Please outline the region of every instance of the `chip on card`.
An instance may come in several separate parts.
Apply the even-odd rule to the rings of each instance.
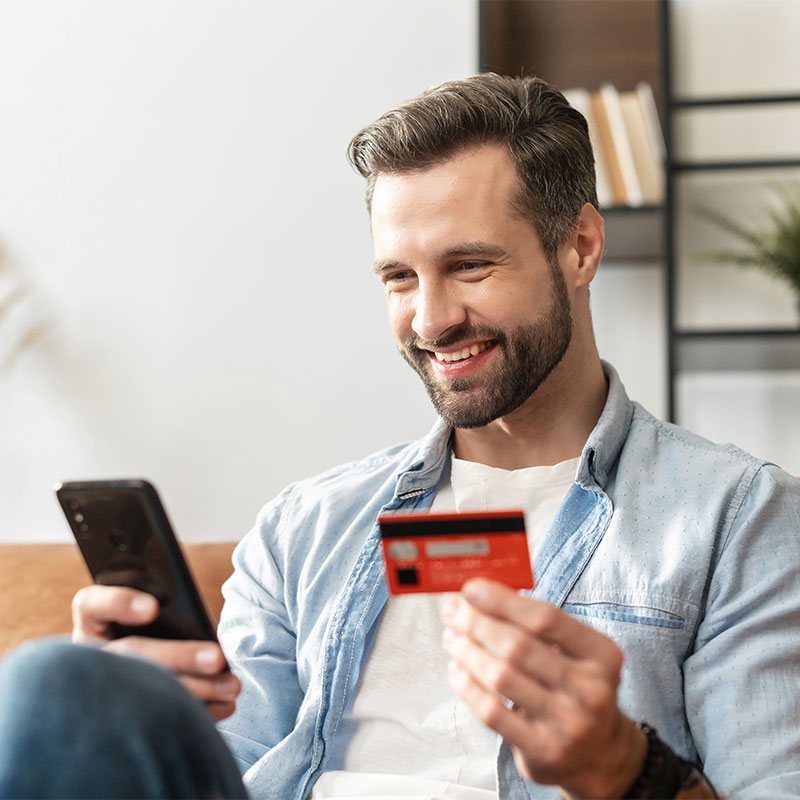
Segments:
[[[523,512],[516,510],[507,511],[435,513],[423,512],[393,512],[378,517],[390,594],[458,592],[467,580],[477,577],[489,578],[517,589],[529,589],[534,586]]]

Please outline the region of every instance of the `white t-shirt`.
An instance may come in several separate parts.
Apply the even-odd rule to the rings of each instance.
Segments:
[[[422,594],[389,597],[370,651],[364,663],[354,703],[342,719],[337,737],[347,742],[346,750],[337,757],[342,769],[323,774],[312,789],[311,800],[362,798],[376,800],[496,800],[495,768],[498,736],[475,718],[465,704],[456,697],[447,680],[448,656],[441,644],[440,609],[448,594]],[[524,509],[531,554],[535,552],[576,475],[579,458],[552,465],[510,471],[453,458],[432,505],[431,511]]]

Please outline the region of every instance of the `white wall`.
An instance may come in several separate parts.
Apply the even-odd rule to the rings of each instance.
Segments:
[[[434,83],[472,73],[476,67],[477,11],[472,0],[343,0],[309,3],[199,0],[12,0],[0,3],[0,177],[0,239],[15,270],[33,285],[28,312],[50,316],[50,330],[0,381],[0,541],[69,540],[51,491],[55,481],[79,477],[145,475],[157,482],[180,535],[187,539],[232,539],[245,533],[262,503],[290,481],[426,431],[434,419],[423,391],[395,352],[385,319],[381,289],[371,273],[371,246],[361,178],[346,163],[345,150],[352,133],[390,106]]]
[[[261,504],[290,481],[425,431],[434,419],[424,392],[396,354],[386,323],[381,291],[371,272],[371,247],[361,181],[345,161],[346,142],[362,124],[428,85],[474,72],[477,62],[477,11],[473,0],[347,0],[296,3],[256,0],[0,0],[0,177],[0,241],[15,272],[32,287],[18,317],[49,320],[48,332],[0,377],[0,541],[69,540],[50,488],[59,479],[143,474],[158,483],[181,537],[196,540],[233,539],[245,533]],[[662,284],[658,267],[622,268],[609,264],[596,280],[592,303],[602,352],[618,365],[630,392],[657,413],[664,414]],[[11,325],[0,321],[0,356]],[[748,427],[738,417],[728,439]],[[714,414],[697,417],[705,427]]]

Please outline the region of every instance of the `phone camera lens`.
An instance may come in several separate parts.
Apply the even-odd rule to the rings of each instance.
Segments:
[[[117,531],[108,536],[110,542],[119,552],[127,552],[129,548],[128,540],[124,533]]]

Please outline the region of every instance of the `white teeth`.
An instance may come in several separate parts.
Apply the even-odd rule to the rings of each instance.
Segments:
[[[449,353],[434,352],[436,359],[441,362],[450,363],[466,359],[472,356],[478,355],[489,347],[489,343],[476,343],[464,348],[460,351]]]

